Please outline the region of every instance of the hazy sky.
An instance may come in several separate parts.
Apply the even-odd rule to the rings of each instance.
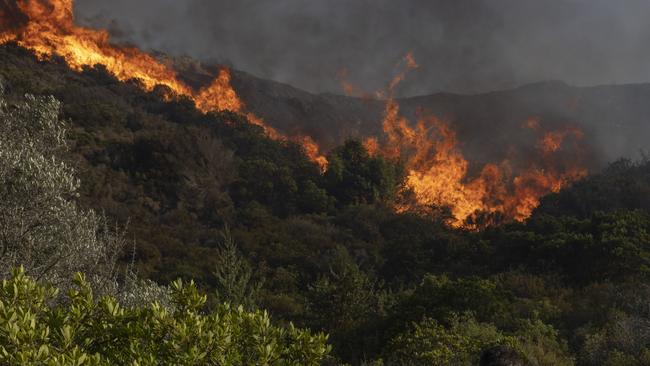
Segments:
[[[77,17],[82,24],[109,27],[117,40],[177,55],[188,55],[204,61],[225,63],[258,76],[288,83],[313,92],[342,92],[337,75],[346,68],[351,82],[368,91],[381,89],[396,71],[396,65],[406,52],[412,51],[421,68],[413,72],[399,90],[400,95],[407,96],[443,91],[478,92],[512,87],[531,82],[552,79],[580,85],[639,82],[650,81],[650,0],[300,0],[76,0]]]

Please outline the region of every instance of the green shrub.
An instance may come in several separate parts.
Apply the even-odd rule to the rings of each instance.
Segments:
[[[57,305],[49,305],[59,290],[34,281],[19,268],[0,287],[0,364],[95,365],[318,365],[330,351],[325,334],[313,335],[290,324],[287,328],[273,326],[266,312],[249,312],[223,304],[208,313],[201,311],[207,298],[199,293],[194,283],[184,284],[179,280],[172,284],[173,310],[154,304],[128,308],[121,307],[115,299],[107,296],[96,300],[83,275],[77,274],[65,300]]]
[[[497,328],[490,324],[477,322],[470,314],[451,319],[449,328],[430,318],[425,318],[421,321],[413,324],[411,328],[401,333],[391,340],[386,353],[386,359],[389,365],[430,365],[434,366],[463,365],[473,365],[477,364],[482,350],[491,347],[504,344],[511,345],[515,343],[515,339],[504,335]]]

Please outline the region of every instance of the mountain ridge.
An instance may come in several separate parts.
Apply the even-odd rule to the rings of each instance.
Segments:
[[[561,81],[545,81],[520,86],[516,88],[477,94],[436,93],[428,95],[396,99],[404,116],[414,123],[417,110],[424,110],[448,122],[457,133],[462,149],[471,161],[485,163],[491,160],[502,160],[508,158],[508,150],[521,148],[528,149],[533,142],[527,138],[527,131],[520,126],[530,118],[538,118],[547,130],[568,125],[582,129],[591,151],[593,168],[600,168],[610,161],[623,157],[636,158],[644,147],[650,133],[650,108],[645,101],[650,99],[650,83],[586,86],[573,86]],[[314,94],[289,85],[259,78],[244,72],[232,70],[232,84],[248,107],[272,126],[289,133],[303,133],[313,136],[327,151],[349,137],[381,136],[385,101],[332,94]]]
[[[558,79],[524,84],[514,88],[467,94],[442,92],[396,99],[404,116],[414,123],[420,111],[434,115],[448,123],[457,132],[462,150],[470,160],[480,164],[508,159],[510,150],[527,149],[533,144],[521,126],[529,118],[538,118],[547,131],[569,125],[584,130],[593,169],[598,169],[621,157],[636,158],[645,148],[645,142],[650,136],[650,109],[644,101],[650,100],[650,83],[605,84],[590,86],[574,86]],[[231,69],[232,84],[247,108],[272,126],[289,135],[308,135],[313,137],[326,152],[349,138],[362,138],[383,135],[382,125],[385,103],[382,99],[330,93],[313,93],[288,84],[259,77],[241,70]],[[180,77],[194,87],[206,86],[224,65],[205,65],[188,57],[176,58],[160,54],[158,58],[166,61],[178,71]]]

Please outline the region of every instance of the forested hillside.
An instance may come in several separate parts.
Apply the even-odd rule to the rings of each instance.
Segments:
[[[52,95],[61,102],[61,117],[65,120],[70,151],[63,156],[81,181],[76,201],[82,208],[104,213],[109,221],[125,228],[128,244],[120,262],[124,267],[133,262],[138,275],[165,285],[177,278],[193,279],[201,291],[207,293],[207,307],[228,314],[218,303],[225,302],[251,310],[266,309],[278,324],[292,324],[328,334],[332,350],[326,364],[419,365],[476,365],[481,357],[508,357],[532,365],[645,365],[650,363],[650,315],[647,304],[650,267],[650,162],[621,160],[556,194],[548,195],[527,222],[510,222],[476,231],[448,227],[449,209],[433,206],[421,212],[395,212],[395,203],[408,198],[401,163],[369,154],[359,140],[349,140],[330,150],[328,168],[323,174],[297,144],[272,140],[243,116],[227,112],[203,114],[189,100],[169,98],[163,87],[144,93],[136,81],[119,82],[99,66],[73,73],[62,60],[43,62],[15,45],[0,46],[0,74],[9,107],[22,101],[25,92],[40,96]]]

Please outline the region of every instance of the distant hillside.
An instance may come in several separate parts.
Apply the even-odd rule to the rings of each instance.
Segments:
[[[623,156],[638,157],[640,151],[648,149],[650,136],[650,84],[585,87],[573,87],[561,82],[545,82],[523,86],[517,89],[473,95],[462,95],[441,93],[398,100],[404,114],[412,119],[417,109],[421,108],[452,123],[458,134],[462,149],[470,161],[480,163],[490,160],[500,160],[508,156],[512,148],[525,151],[533,142],[528,139],[522,125],[530,117],[539,117],[543,125],[550,129],[562,126],[576,126],[584,129],[586,140],[591,145],[594,167],[601,167],[605,163]],[[381,123],[384,105],[381,101],[327,94],[312,94],[287,85],[257,78],[242,72],[233,72],[233,85],[250,109],[261,116],[272,125],[287,131],[299,130],[317,137],[325,147],[334,146],[347,137],[377,135],[381,134]]]
[[[490,161],[499,161],[511,157],[514,151],[524,155],[535,143],[521,126],[530,118],[539,118],[543,127],[548,130],[570,126],[583,129],[589,150],[584,152],[591,157],[592,168],[599,169],[609,162],[622,157],[638,158],[641,152],[649,149],[650,126],[650,84],[609,85],[589,87],[573,87],[559,81],[550,81],[526,85],[515,89],[472,95],[444,93],[398,99],[402,114],[413,121],[418,110],[433,114],[449,122],[457,132],[462,150],[470,162],[480,165]],[[232,70],[232,84],[249,109],[273,126],[287,133],[304,133],[316,138],[326,150],[339,144],[348,137],[381,136],[384,101],[330,94],[315,94],[281,83],[256,77],[243,71]],[[159,55],[173,65],[190,85],[203,86],[213,78],[219,68],[206,66],[188,59],[172,59]]]

